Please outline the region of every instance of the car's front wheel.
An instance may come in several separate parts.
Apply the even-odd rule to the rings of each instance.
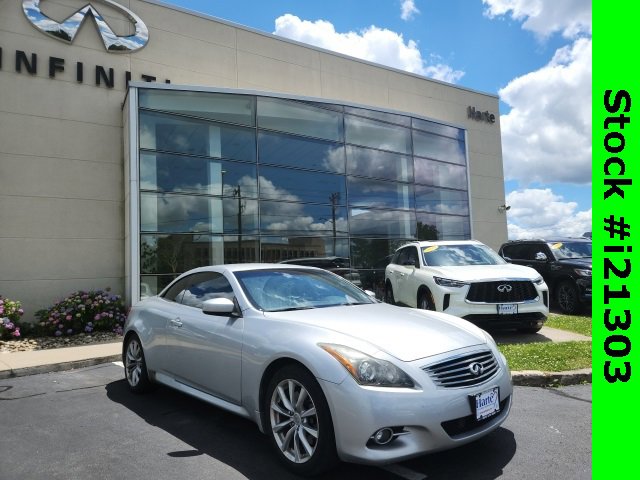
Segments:
[[[132,334],[127,338],[124,351],[124,356],[125,378],[130,390],[136,393],[142,393],[148,391],[153,387],[148,375],[143,348],[139,338],[136,334]]]
[[[419,309],[435,311],[434,301],[430,292],[423,290],[418,294],[417,305]]]
[[[390,305],[395,305],[395,300],[394,296],[393,289],[390,282],[387,282],[385,286],[385,303],[392,304]]]
[[[288,365],[279,370],[270,381],[267,391],[265,410],[268,415],[266,425],[270,440],[280,459],[291,471],[301,475],[316,475],[330,469],[337,461],[334,432],[328,404],[318,383],[311,373],[300,365]]]
[[[562,281],[557,288],[557,299],[558,305],[562,312],[566,314],[575,314],[579,312],[581,307],[577,287],[573,282],[567,281]]]

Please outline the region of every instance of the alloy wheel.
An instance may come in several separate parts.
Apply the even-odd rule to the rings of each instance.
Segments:
[[[289,460],[297,464],[305,463],[313,457],[318,443],[319,435],[319,425],[318,416],[314,402],[306,388],[296,380],[286,378],[279,383],[273,392],[270,404],[270,418],[271,430],[277,445],[284,456]]]
[[[136,387],[140,382],[141,376],[143,372],[143,365],[144,359],[141,346],[136,338],[132,338],[129,342],[127,346],[125,358],[125,369],[127,381],[132,387]]]

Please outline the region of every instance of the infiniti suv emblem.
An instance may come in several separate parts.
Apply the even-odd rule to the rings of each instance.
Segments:
[[[135,25],[135,34],[124,36],[117,36],[96,9],[89,3],[60,23],[54,20],[41,12],[40,7],[41,0],[23,0],[22,5],[23,11],[28,20],[39,30],[59,40],[69,43],[73,41],[80,27],[89,14],[94,19],[105,47],[109,52],[122,53],[129,53],[141,49],[147,44],[149,37],[148,29],[144,23],[138,16],[128,9],[111,0],[97,0],[123,13]]]
[[[484,367],[481,363],[477,362],[474,362],[469,365],[469,371],[475,376],[481,376],[484,371]]]
[[[512,291],[512,286],[508,284],[502,284],[498,286],[497,289],[500,293],[508,293]]]

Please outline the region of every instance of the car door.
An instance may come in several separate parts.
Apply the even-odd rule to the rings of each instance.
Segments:
[[[178,316],[170,321],[167,328],[167,350],[171,354],[165,370],[178,381],[231,402],[239,404],[241,399],[241,359],[244,322],[242,317],[230,316],[207,315],[202,312],[202,304],[205,300],[222,297],[234,299],[234,292],[228,281],[220,272],[202,272],[192,275],[180,299],[181,309]]]
[[[402,249],[399,253],[395,270],[395,282],[397,286],[394,290],[395,298],[397,302],[411,306],[416,306],[415,292],[413,286],[415,279],[415,267],[417,260],[417,250],[415,246],[409,246]]]

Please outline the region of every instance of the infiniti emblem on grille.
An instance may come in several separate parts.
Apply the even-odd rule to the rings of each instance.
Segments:
[[[484,370],[484,366],[481,363],[477,362],[474,362],[469,365],[469,371],[475,376],[481,376]]]
[[[508,293],[512,291],[512,286],[508,284],[502,284],[498,286],[497,289],[500,293]]]

